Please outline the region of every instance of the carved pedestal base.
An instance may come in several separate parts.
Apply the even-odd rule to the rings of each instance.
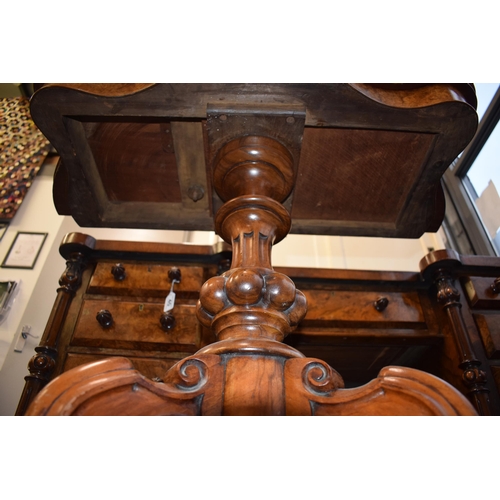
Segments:
[[[431,375],[409,368],[387,367],[370,383],[356,389],[344,389],[341,376],[323,361],[305,357],[290,347],[271,341],[221,341],[180,362],[169,371],[163,383],[152,382],[137,372],[126,358],[112,358],[78,367],[65,373],[53,381],[41,392],[28,411],[27,415],[234,415],[292,415],[296,416],[323,415],[337,416],[344,415],[476,415],[475,411],[469,402],[449,384]]]

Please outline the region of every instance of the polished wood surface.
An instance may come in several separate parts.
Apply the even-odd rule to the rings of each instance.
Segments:
[[[170,380],[160,384],[152,382],[140,374],[126,358],[116,358],[88,364],[69,371],[49,384],[40,394],[29,409],[27,415],[201,415],[256,416],[275,415],[304,416],[308,415],[329,416],[399,415],[406,416],[456,415],[473,416],[476,412],[470,403],[452,387],[436,377],[420,371],[395,367],[386,367],[375,380],[357,389],[342,389],[342,378],[327,365],[318,360],[292,357],[283,364],[277,357],[262,356],[232,357],[225,362],[222,357],[210,355],[200,355],[177,364],[168,372]],[[253,387],[252,391],[244,390]]]
[[[150,263],[146,264],[128,264],[124,266],[125,276],[122,280],[115,279],[111,271],[113,266],[108,263],[100,262],[96,267],[88,288],[89,293],[105,295],[111,293],[115,295],[131,296],[144,295],[151,297],[165,298],[165,292],[172,284],[169,274],[172,269],[163,265]],[[175,294],[181,298],[198,298],[199,291],[205,280],[205,269],[201,266],[178,266],[181,273],[180,282],[174,284]]]
[[[360,327],[371,327],[383,322],[387,327],[398,328],[412,327],[416,328],[423,327],[425,322],[417,293],[399,293],[387,292],[382,295],[376,292],[362,291],[331,291],[329,292],[312,290],[304,292],[309,306],[305,325],[313,325],[318,322],[325,321],[331,322],[332,327],[337,320],[336,326],[342,326],[342,322],[349,318],[350,322],[356,321]]]
[[[133,356],[127,355],[127,359],[138,372],[146,378],[157,382],[162,381],[167,371],[180,360],[173,356],[170,358],[163,357],[157,358],[144,356],[144,351],[137,351],[141,356]],[[91,354],[69,353],[64,363],[64,373],[74,368],[90,363],[110,358],[109,351],[108,354]]]
[[[173,312],[177,326],[167,333],[161,327],[160,320],[163,310],[163,302],[159,303],[107,299],[103,300],[93,299],[84,301],[72,341],[73,346],[88,346],[127,349],[186,351],[193,352],[200,347],[201,335],[201,329],[195,315],[195,301],[191,304],[182,303],[175,306]],[[109,311],[112,317],[112,324],[108,327],[100,326],[95,316],[102,310]]]

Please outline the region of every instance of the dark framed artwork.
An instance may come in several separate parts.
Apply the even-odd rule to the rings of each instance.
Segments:
[[[4,268],[33,269],[44,243],[48,233],[18,232],[1,266]]]

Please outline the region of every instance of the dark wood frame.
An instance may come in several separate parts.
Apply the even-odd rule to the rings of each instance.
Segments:
[[[48,233],[19,231],[16,235],[2,263],[1,268],[27,269],[32,269],[34,268],[40,253],[47,237]],[[10,256],[18,241],[20,235],[27,235],[39,235],[43,236],[43,238],[39,245],[34,258],[30,266],[26,266],[16,265],[12,265],[6,264]]]
[[[47,84],[33,95],[30,108],[33,119],[59,153],[61,158],[54,177],[54,201],[59,214],[73,216],[80,227],[119,227],[159,229],[213,230],[213,216],[223,204],[216,190],[211,189],[211,169],[218,149],[226,142],[247,133],[249,124],[263,135],[283,142],[292,152],[294,173],[309,172],[308,182],[324,186],[325,182],[314,181],[314,171],[305,165],[327,165],[318,173],[329,171],[328,182],[339,187],[338,173],[332,173],[330,154],[318,153],[322,158],[316,158],[317,144],[327,132],[326,145],[335,137],[335,150],[353,139],[357,144],[360,178],[373,162],[362,165],[378,147],[375,137],[382,136],[396,147],[401,147],[402,141],[422,141],[422,156],[412,168],[412,180],[406,177],[402,188],[409,196],[404,203],[399,191],[391,207],[386,197],[387,210],[375,216],[370,210],[360,213],[356,199],[361,198],[379,207],[372,195],[363,196],[338,188],[338,197],[323,193],[324,200],[341,199],[342,217],[333,205],[310,210],[318,200],[308,198],[309,188],[294,190],[283,203],[291,211],[293,222],[290,232],[361,236],[418,237],[426,231],[438,231],[445,213],[440,179],[445,169],[472,138],[477,126],[475,112],[476,100],[473,87],[468,84],[442,84],[389,88],[375,84],[136,84],[117,85],[97,84]],[[107,155],[106,149],[114,140],[104,138],[116,136],[126,144],[137,144],[130,157],[143,158],[140,126],[125,140],[122,129],[144,123],[159,125],[152,136],[156,151],[177,151],[169,171],[181,191],[171,195],[156,193],[153,198],[135,197],[127,192],[128,179],[112,169],[121,163],[117,159],[110,171],[101,161]],[[392,157],[391,168],[399,168],[401,164]],[[116,153],[123,154],[117,142]],[[374,187],[368,182],[368,194]],[[409,157],[406,148],[402,157]],[[204,144],[211,146],[204,152]]]

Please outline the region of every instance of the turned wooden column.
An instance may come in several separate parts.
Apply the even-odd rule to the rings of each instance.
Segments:
[[[459,367],[462,371],[462,379],[468,390],[469,397],[480,415],[491,415],[489,396],[486,373],[481,368],[481,361],[478,360],[475,354],[462,316],[460,298],[460,294],[454,285],[454,280],[448,269],[439,269],[436,274],[437,301],[445,311],[452,329],[457,346],[461,359]]]
[[[234,355],[227,362],[223,414],[285,414],[285,408],[282,396],[283,358],[302,357],[299,352],[281,343],[285,336],[295,328],[306,313],[306,300],[304,294],[297,289],[290,278],[273,270],[271,262],[272,245],[287,236],[291,222],[290,215],[281,203],[290,193],[294,181],[292,156],[279,141],[265,137],[247,136],[231,141],[221,148],[216,158],[214,172],[214,185],[219,197],[226,202],[217,213],[215,221],[217,233],[233,247],[233,259],[230,269],[221,275],[208,280],[201,289],[197,312],[198,318],[203,325],[212,329],[220,342],[203,349],[204,354]],[[246,402],[241,399],[242,395],[238,389],[243,382],[250,389]],[[254,390],[262,385],[267,386],[269,391]]]
[[[58,353],[57,349],[60,333],[73,298],[80,287],[82,280],[82,274],[87,264],[89,255],[95,244],[95,239],[87,235],[76,233],[69,233],[63,240],[60,247],[60,254],[66,258],[66,268],[59,281],[56,300],[39,345],[35,349],[36,354],[32,357],[28,365],[30,374],[25,377],[26,382],[15,415],[24,415],[29,405],[42,388],[48,383],[52,376],[55,368]]]
[[[436,299],[445,314],[453,336],[460,362],[458,367],[461,371],[461,378],[469,398],[479,415],[492,415],[486,373],[481,367],[482,363],[476,356],[462,313],[461,295],[455,285],[454,269],[461,265],[458,254],[450,250],[441,250],[430,253],[421,260],[420,267],[424,278],[434,281],[436,289]]]
[[[211,327],[219,340],[254,338],[262,338],[281,342],[306,313],[306,300],[302,292],[298,291],[290,278],[273,270],[271,262],[271,251],[273,244],[283,239],[289,231],[291,222],[290,216],[281,203],[289,194],[293,186],[292,158],[287,149],[276,140],[257,136],[248,136],[228,142],[220,151],[215,161],[214,184],[218,194],[226,202],[218,212],[215,219],[217,233],[234,248],[231,268],[220,276],[209,279],[201,289],[197,317],[206,327]]]

